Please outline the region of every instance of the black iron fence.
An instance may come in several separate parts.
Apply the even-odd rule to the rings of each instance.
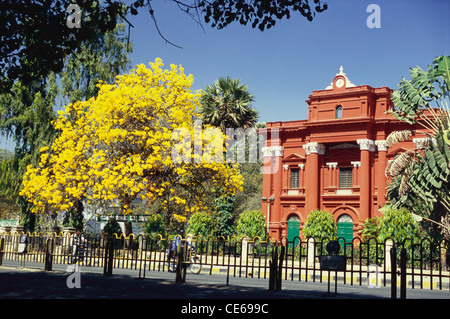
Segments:
[[[227,276],[261,278],[270,279],[268,287],[279,288],[280,280],[324,282],[332,280],[352,285],[385,286],[396,287],[402,285],[411,288],[450,290],[450,252],[449,242],[445,240],[435,243],[427,239],[416,241],[412,240],[396,243],[389,239],[381,243],[373,239],[366,241],[356,238],[350,243],[345,242],[343,238],[338,239],[338,251],[328,252],[327,247],[331,240],[316,241],[312,239],[304,241],[297,237],[291,243],[284,240],[280,242],[266,241],[257,237],[252,239],[185,237],[171,237],[167,238],[138,235],[115,235],[111,237],[70,234],[52,234],[7,232],[0,235],[0,266],[4,260],[18,261],[25,265],[29,262],[43,263],[44,269],[51,270],[53,264],[76,264],[88,267],[103,267],[104,275],[111,275],[116,268],[135,269],[142,278],[150,271],[172,271],[171,266],[177,265],[186,272],[186,267],[211,274],[221,273]],[[336,255],[343,265],[337,268],[326,267],[320,262],[328,255]]]

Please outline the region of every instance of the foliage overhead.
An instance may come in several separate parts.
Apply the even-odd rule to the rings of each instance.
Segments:
[[[119,16],[124,14],[125,9],[120,2],[106,1],[105,5],[97,1],[88,0],[84,1],[76,1],[82,12],[82,28],[68,28],[67,23],[68,13],[67,8],[73,2],[69,0],[2,0],[0,26],[0,61],[1,87],[2,91],[8,91],[17,80],[26,86],[39,79],[46,78],[51,72],[58,73],[63,69],[66,56],[79,49],[82,43],[89,42],[105,32],[114,30]]]
[[[165,39],[158,27],[157,20],[157,12],[153,9],[151,0],[139,0],[131,2],[116,0],[107,0],[103,1],[85,0],[76,1],[81,13],[81,19],[80,28],[68,28],[67,21],[71,12],[66,10],[73,0],[3,0],[0,10],[0,43],[0,90],[7,91],[16,80],[20,80],[25,86],[37,79],[46,78],[50,72],[58,73],[63,69],[65,56],[73,52],[78,52],[83,43],[92,41],[100,34],[114,30],[119,19],[126,19],[127,12],[135,15],[142,11],[146,11],[153,20],[156,31]],[[281,0],[274,1],[220,0],[206,1],[202,0],[171,0],[178,8],[199,22],[204,21],[214,27],[221,29],[233,23],[244,25],[251,24],[253,28],[257,27],[261,30],[268,29],[274,26],[277,21],[285,18],[289,19],[292,13],[299,13],[310,21],[319,13],[327,9],[327,4],[318,0],[314,0],[314,4],[310,4],[308,0],[291,1]],[[130,29],[133,25],[127,21]]]

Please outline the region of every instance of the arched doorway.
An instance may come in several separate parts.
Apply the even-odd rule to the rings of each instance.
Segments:
[[[288,228],[287,235],[288,242],[293,242],[296,237],[299,237],[300,231],[300,220],[298,216],[296,215],[292,215],[287,219],[287,224]],[[298,238],[295,243],[297,245],[299,242]]]
[[[353,238],[353,220],[351,216],[347,214],[343,214],[338,217],[337,222],[337,238],[341,237],[346,241],[344,242],[348,244],[352,242]],[[342,242],[341,245],[343,244]]]

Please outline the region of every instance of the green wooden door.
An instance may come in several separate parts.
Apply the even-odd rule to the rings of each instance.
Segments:
[[[337,237],[342,239],[339,239],[341,245],[341,249],[343,249],[344,243],[344,239],[346,244],[350,244],[351,245],[353,238],[353,220],[350,215],[346,214],[342,214],[337,220]]]
[[[337,235],[338,239],[340,237],[344,238],[344,239],[347,244],[352,242],[353,238],[353,222],[338,222],[337,225]]]
[[[299,235],[300,221],[298,217],[296,216],[291,216],[288,220],[288,233],[287,231],[288,242],[291,242],[291,246],[295,238],[300,236]],[[299,241],[298,237],[295,242],[296,245],[298,245]]]

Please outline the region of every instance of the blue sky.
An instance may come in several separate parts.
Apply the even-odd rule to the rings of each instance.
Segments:
[[[221,30],[213,29],[204,23],[204,31],[189,17],[182,13],[169,1],[163,2],[160,12],[155,6],[159,28],[167,39],[184,48],[179,49],[164,42],[157,34],[148,15],[140,15],[131,22],[136,24],[131,34],[135,51],[132,55],[132,64],[147,63],[158,57],[162,58],[165,64],[181,64],[187,73],[194,74],[194,89],[201,89],[223,75],[241,79],[255,96],[254,106],[260,113],[260,122],[301,119],[307,118],[307,105],[305,101],[313,90],[322,89],[329,85],[341,65],[349,78],[355,85],[388,86],[395,89],[402,76],[409,78],[409,68],[418,65],[425,69],[437,55],[450,55],[450,0],[417,1],[413,0],[337,0],[328,2],[329,8],[310,22],[300,15],[293,16],[288,20],[278,21],[274,28],[262,32],[249,26],[233,25]],[[378,4],[381,11],[381,29],[369,29],[365,22],[370,14],[365,11],[370,3]]]
[[[158,34],[148,13],[142,11],[130,20],[134,27],[131,32],[134,51],[131,55],[132,65],[153,61],[158,57],[162,58],[167,67],[171,64],[182,65],[186,73],[194,75],[193,90],[204,88],[223,75],[241,79],[255,96],[254,107],[259,111],[261,122],[307,119],[307,105],[305,101],[313,90],[323,89],[328,86],[342,65],[347,76],[355,85],[386,86],[395,89],[401,77],[409,78],[409,68],[417,65],[425,69],[437,55],[450,55],[450,0],[342,0],[328,1],[328,10],[320,13],[311,23],[297,13],[288,20],[278,21],[274,28],[262,32],[249,26],[232,25],[222,30],[214,29],[203,23],[204,30],[170,1],[154,1],[154,9],[160,30],[168,40],[182,47],[178,48],[166,43]],[[366,21],[371,13],[365,11],[371,3],[379,5],[381,12],[381,28],[368,29]],[[4,139],[0,137],[0,148],[5,147]]]

